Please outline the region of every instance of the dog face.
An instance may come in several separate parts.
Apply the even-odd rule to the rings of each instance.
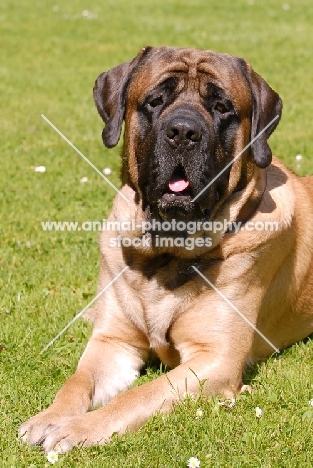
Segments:
[[[193,220],[205,219],[234,192],[242,189],[253,175],[254,166],[264,168],[270,164],[272,155],[267,140],[279,121],[282,105],[280,98],[250,66],[245,60],[209,51],[163,47],[157,48],[143,48],[134,60],[121,65],[99,76],[94,89],[94,97],[99,112],[106,124],[103,134],[104,144],[108,147],[115,146],[119,139],[123,120],[125,117],[125,133],[123,157],[123,181],[135,188],[144,209],[156,218]],[[232,165],[231,162],[276,116],[277,118]]]

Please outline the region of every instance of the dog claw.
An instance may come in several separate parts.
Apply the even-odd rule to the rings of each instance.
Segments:
[[[242,385],[241,389],[240,389],[239,393],[243,393],[248,392],[250,394],[252,394],[252,387],[249,385]]]

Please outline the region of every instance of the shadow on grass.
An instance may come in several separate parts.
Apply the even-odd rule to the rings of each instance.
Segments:
[[[248,385],[252,385],[258,374],[261,366],[269,359],[273,359],[277,360],[284,359],[284,358],[290,351],[295,344],[295,343],[284,349],[278,354],[273,354],[272,357],[259,361],[253,365],[246,368],[244,372],[243,379],[244,384]],[[296,343],[301,344],[305,345],[313,340],[313,333],[307,337],[299,342]]]
[[[260,371],[261,366],[263,366],[269,359],[273,359],[277,360],[284,359],[290,351],[294,345],[294,344],[281,351],[281,353],[260,361],[246,368],[243,375],[243,383],[247,385],[252,385]],[[167,366],[162,363],[157,357],[151,357],[140,373],[140,377],[147,377],[152,376],[157,377],[160,375],[164,374],[170,370]],[[304,345],[312,341],[313,341],[313,333],[306,338],[298,343]]]

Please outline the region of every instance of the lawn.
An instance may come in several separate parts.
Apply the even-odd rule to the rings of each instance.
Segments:
[[[2,0],[0,7],[2,58],[0,69],[1,115],[1,199],[0,344],[0,466],[5,468],[50,466],[41,450],[21,445],[17,439],[17,429],[20,423],[49,405],[58,389],[74,370],[90,333],[90,325],[80,319],[44,353],[39,353],[49,342],[96,294],[98,267],[98,232],[43,232],[40,222],[49,220],[70,221],[102,220],[108,215],[115,192],[41,117],[42,113],[55,125],[100,169],[111,167],[110,181],[119,185],[120,146],[109,151],[103,147],[101,139],[102,123],[93,103],[92,86],[99,73],[133,57],[143,45],[166,45],[201,47],[245,57],[282,97],[284,102],[283,118],[271,141],[274,153],[300,175],[313,173],[312,81],[313,5],[309,0],[276,1],[262,0],[162,0],[158,2],[138,0],[75,0],[60,2],[56,0]],[[313,396],[313,342],[309,338],[252,369],[245,380],[253,386],[253,394],[240,396],[233,410],[220,406],[215,399],[185,400],[170,416],[157,415],[136,434],[128,434],[106,446],[72,450],[69,454],[60,456],[56,466],[70,467],[141,468],[184,468],[189,457],[198,457],[202,467],[249,467],[276,468],[313,467],[313,408],[308,405]],[[139,382],[148,381],[165,370],[150,366]],[[255,415],[255,406],[262,408],[263,414],[259,420]],[[46,173],[35,172],[34,166],[46,166]],[[203,409],[203,418],[196,418],[197,408]],[[296,154],[302,154],[302,161],[296,161]],[[84,177],[88,177],[86,184],[79,181]]]

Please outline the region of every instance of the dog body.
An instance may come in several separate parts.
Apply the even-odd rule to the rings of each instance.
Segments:
[[[109,147],[117,145],[125,119],[121,194],[117,196],[108,222],[115,228],[101,233],[101,269],[93,333],[76,371],[61,389],[50,407],[21,426],[20,433],[29,444],[42,444],[45,450],[67,451],[76,444],[106,443],[113,433],[137,429],[156,411],[168,411],[184,392],[197,392],[200,381],[205,381],[205,392],[230,396],[243,390],[242,375],[245,365],[264,358],[309,335],[313,330],[313,177],[299,178],[272,156],[267,140],[280,118],[282,105],[279,97],[243,59],[201,50],[147,47],[135,59],[100,75],[94,89],[96,105],[106,125],[103,134],[104,143]],[[121,393],[129,387],[151,355],[156,355],[173,370],[151,382]],[[180,230],[177,225],[192,223],[197,228]],[[271,222],[277,229],[257,229]],[[87,411],[100,404],[106,405],[92,412]],[[255,229],[246,229],[252,221]]]

